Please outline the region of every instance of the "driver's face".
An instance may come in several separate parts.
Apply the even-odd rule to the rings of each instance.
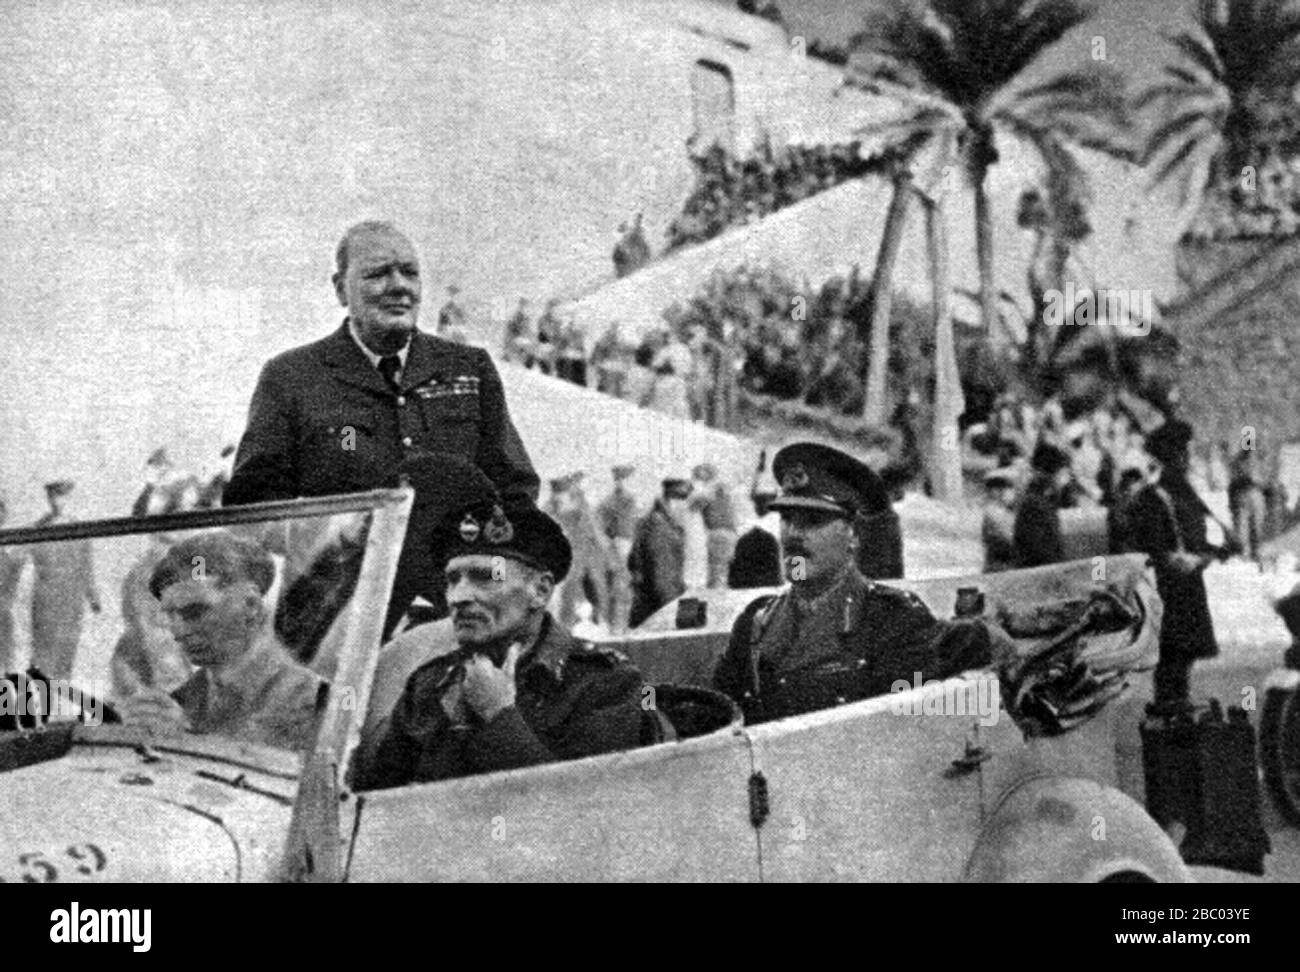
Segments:
[[[245,654],[254,641],[263,616],[260,597],[252,583],[238,582],[222,588],[214,578],[208,577],[200,579],[186,579],[173,584],[162,592],[160,607],[170,631],[190,662],[198,666],[221,666],[231,663]]]
[[[504,557],[485,555],[467,555],[451,559],[446,568],[447,591],[446,596],[457,641],[461,647],[476,648],[500,645],[523,636],[534,611],[545,607],[550,590],[536,573],[517,561]]]
[[[853,558],[856,552],[856,540],[851,523],[847,518],[830,512],[804,509],[787,509],[781,511],[781,545],[788,578],[794,583],[811,583],[814,587],[840,573]]]
[[[350,237],[347,250],[347,267],[343,275],[335,274],[334,283],[339,301],[348,311],[363,342],[374,352],[382,355],[396,352],[404,346],[416,328],[421,297],[421,283],[418,259],[411,243],[401,234],[388,230],[364,230]]]

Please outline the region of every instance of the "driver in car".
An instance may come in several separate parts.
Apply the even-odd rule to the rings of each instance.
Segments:
[[[456,648],[415,669],[394,709],[360,745],[352,781],[358,791],[515,768],[633,748],[652,741],[659,723],[643,707],[643,679],[623,655],[576,640],[546,610],[555,585],[567,575],[572,557],[570,545],[557,522],[530,504],[503,505],[489,498],[449,515],[438,529],[438,547],[447,558],[445,574]],[[436,639],[435,625],[424,625],[403,636]]]
[[[327,695],[328,686],[317,674],[293,661],[275,639],[264,597],[275,579],[275,562],[261,546],[221,530],[188,537],[172,546],[155,567],[148,583],[173,636],[197,672],[174,691],[146,690],[122,702],[123,722],[141,724],[160,732],[185,730],[293,750],[304,750],[312,741],[317,719]]]
[[[815,443],[795,443],[775,455],[772,468],[782,492],[768,507],[780,513],[782,555],[791,587],[778,595],[760,598],[749,605],[735,622],[727,649],[715,668],[712,685],[738,702],[749,725],[889,693],[896,682],[947,678],[966,670],[985,667],[1015,648],[1001,630],[981,620],[940,622],[915,594],[869,581],[858,570],[859,523],[888,507],[889,495],[873,469],[839,450]]]

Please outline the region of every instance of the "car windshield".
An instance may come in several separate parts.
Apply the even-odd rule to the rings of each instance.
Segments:
[[[310,746],[334,695],[347,694],[343,711],[363,710],[368,682],[409,505],[409,493],[404,490],[165,516],[53,525],[0,532],[0,729],[10,730],[75,719],[91,725],[116,722],[144,726],[161,739],[196,735],[301,752]],[[342,726],[337,744],[343,746],[348,726]]]

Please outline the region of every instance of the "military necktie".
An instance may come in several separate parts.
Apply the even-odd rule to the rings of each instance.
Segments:
[[[381,358],[377,365],[377,369],[391,390],[395,393],[400,393],[400,387],[397,376],[401,366],[400,358],[396,355],[389,355]]]

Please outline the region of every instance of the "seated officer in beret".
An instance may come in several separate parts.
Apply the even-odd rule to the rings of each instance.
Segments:
[[[859,535],[855,522],[889,500],[878,477],[866,465],[835,449],[811,443],[798,443],[780,450],[772,467],[783,492],[769,506],[780,513],[782,553],[791,585],[783,594],[756,599],[736,620],[728,646],[714,671],[713,685],[740,703],[747,724],[762,722],[888,693],[896,680],[940,679],[991,663],[994,640],[983,621],[940,622],[915,595],[866,580],[857,567]]]
[[[318,675],[293,661],[274,638],[264,597],[275,579],[275,563],[260,545],[222,531],[195,535],[172,546],[155,567],[148,583],[172,634],[197,672],[170,694],[151,689],[123,701],[123,722],[148,725],[157,731],[184,730],[299,751],[309,746],[329,687]]]
[[[504,508],[490,498],[446,518],[443,527],[448,601],[457,648],[415,669],[391,714],[361,744],[352,772],[355,789],[373,789],[509,769],[625,749],[657,740],[657,721],[642,709],[643,683],[639,672],[621,654],[579,642],[558,625],[546,608],[556,583],[567,574],[573,554],[559,524],[530,504]],[[403,638],[437,637],[434,624],[408,631]]]

